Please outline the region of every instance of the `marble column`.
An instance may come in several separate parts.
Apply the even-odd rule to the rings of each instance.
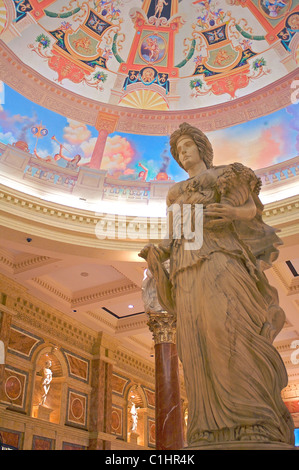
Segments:
[[[111,389],[112,365],[100,359],[96,359],[92,361],[91,373],[92,377],[91,386],[92,384],[92,390],[90,402],[90,435],[89,450],[110,450],[111,444],[108,437],[105,440],[105,434],[109,434],[111,430],[111,421],[109,418],[112,412],[111,401],[112,396]]]
[[[1,347],[0,356],[0,402],[4,396],[4,383],[5,365],[5,361],[9,340],[12,317],[16,313],[5,305],[6,301],[6,296],[2,294],[0,297],[0,338],[1,342],[0,349]]]
[[[109,134],[115,131],[119,116],[100,112],[97,117],[96,125],[95,126],[99,133],[92,155],[91,160],[88,165],[89,168],[97,169],[100,170],[103,156],[107,138]]]
[[[153,334],[155,346],[155,365],[156,399],[155,411],[156,415],[156,450],[178,450],[183,448],[183,423],[180,393],[180,384],[178,364],[178,358],[176,346],[176,321],[172,314],[165,312],[159,313],[149,313],[149,320],[148,325]]]
[[[110,450],[113,437],[111,434],[112,395],[112,378],[114,359],[114,352],[118,343],[114,341],[103,333],[99,334],[99,340],[95,346],[95,354],[91,366],[91,386],[92,388],[90,400],[90,431],[89,450]]]

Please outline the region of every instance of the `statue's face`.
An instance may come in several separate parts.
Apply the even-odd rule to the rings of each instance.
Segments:
[[[177,144],[177,148],[179,159],[185,170],[187,171],[202,160],[197,146],[191,137],[187,135],[183,135],[178,139]]]

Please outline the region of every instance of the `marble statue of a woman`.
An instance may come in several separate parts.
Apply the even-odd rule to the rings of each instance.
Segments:
[[[132,432],[136,432],[137,431],[138,417],[138,413],[134,402],[132,402],[132,405],[130,410],[132,421],[131,430]]]
[[[258,196],[261,183],[252,170],[239,163],[214,167],[212,163],[213,150],[206,134],[184,122],[170,137],[170,147],[172,155],[189,176],[187,180],[174,184],[169,191],[167,198],[167,207],[202,204],[203,208],[203,242],[200,248],[185,249],[186,238],[171,236],[158,245],[148,244],[139,255],[147,260],[148,268],[156,280],[159,302],[165,310],[175,312],[177,319],[177,345],[179,357],[182,363],[188,403],[188,425],[187,434],[188,448],[257,448],[264,446],[287,448],[294,446],[294,431],[292,419],[281,398],[281,391],[287,384],[287,375],[282,359],[272,343],[284,324],[285,314],[279,306],[277,292],[268,282],[264,272],[278,256],[277,245],[282,244],[274,230],[262,221],[262,205]],[[176,227],[184,222],[178,212],[168,212],[174,216],[170,226]],[[166,259],[170,260],[169,272],[162,266]]]
[[[51,369],[52,363],[49,359],[48,361],[46,361],[45,365],[42,371],[42,380],[43,396],[42,394],[40,405],[44,405],[49,392],[50,386],[52,379],[53,374]]]

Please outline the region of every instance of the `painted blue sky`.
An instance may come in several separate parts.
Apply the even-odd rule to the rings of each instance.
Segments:
[[[78,153],[82,156],[82,162],[86,164],[90,160],[97,136],[96,128],[66,118],[28,100],[5,84],[0,111],[0,141],[9,145],[19,140],[25,140],[32,154],[34,147],[42,158],[55,155],[59,148],[59,144],[51,138],[53,136],[66,147],[64,151],[66,156],[73,157]],[[269,115],[229,128],[215,131],[208,134],[214,149],[214,164],[217,165],[239,161],[255,170],[295,157],[299,152],[299,116],[298,103]],[[165,171],[173,180],[178,181],[185,178],[186,174],[170,156],[168,135],[159,137],[128,134],[115,132],[108,137],[102,166],[114,178],[136,179],[140,169],[139,162],[149,170],[147,180],[153,180],[160,171]],[[37,140],[30,129],[40,124],[48,131],[47,135]],[[64,165],[65,161],[61,160],[57,163]]]

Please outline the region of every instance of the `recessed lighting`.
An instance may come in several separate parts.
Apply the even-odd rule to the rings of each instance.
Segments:
[[[129,303],[128,308],[132,309],[133,307],[134,309],[134,305],[130,304]]]

